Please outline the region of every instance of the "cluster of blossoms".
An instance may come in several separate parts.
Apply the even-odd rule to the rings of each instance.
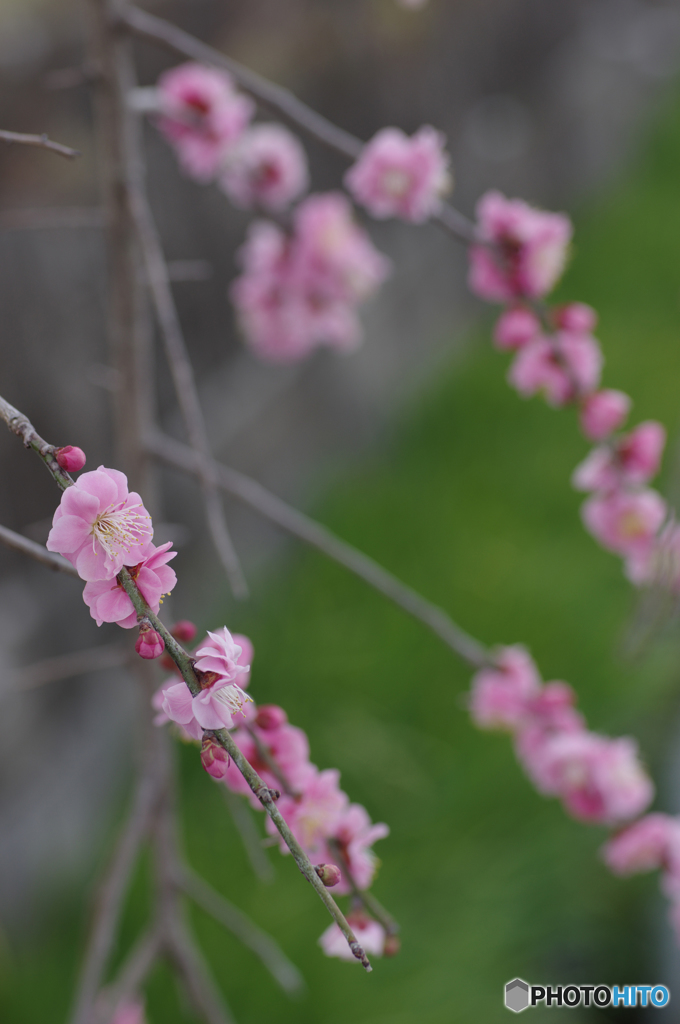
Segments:
[[[571,815],[580,820],[613,826],[634,818],[646,809],[654,795],[653,784],[639,762],[636,744],[631,738],[614,739],[588,731],[582,714],[575,709],[575,693],[566,683],[555,681],[543,684],[533,660],[521,646],[500,648],[492,666],[483,668],[473,678],[470,705],[471,716],[479,728],[511,732],[518,759],[536,788],[545,795],[558,797]]]
[[[552,290],[566,263],[572,228],[567,216],[536,210],[520,200],[509,200],[497,192],[486,193],[477,206],[479,242],[470,248],[470,288],[485,300],[507,304],[495,327],[494,338],[497,348],[516,353],[507,379],[524,398],[541,392],[549,404],[559,407],[574,403],[578,407],[580,426],[585,436],[598,444],[572,475],[575,488],[592,493],[581,510],[585,526],[603,546],[625,558],[626,573],[634,584],[660,583],[673,589],[680,589],[680,529],[668,518],[665,500],[646,484],[658,473],[666,435],[662,425],[654,421],[643,422],[627,434],[617,434],[633,405],[628,395],[614,389],[600,389],[603,355],[593,333],[598,319],[593,308],[578,302],[550,309],[538,304]]]
[[[309,759],[309,744],[305,732],[289,723],[284,709],[274,705],[257,706],[243,691],[248,687],[253,649],[248,637],[230,634],[226,627],[199,644],[195,654],[195,669],[203,690],[194,698],[185,683],[172,678],[162,685],[154,699],[159,725],[171,720],[181,728],[186,739],[202,742],[201,759],[206,772],[230,789],[249,798],[254,808],[261,810],[261,804],[221,745],[202,730],[230,729],[235,743],[269,788],[281,792],[277,805],[293,834],[314,864],[323,882],[341,896],[370,888],[379,862],[371,849],[375,842],[389,833],[386,824],[373,824],[364,806],[353,804],[339,786],[339,771],[332,769],[320,771]],[[359,903],[348,918],[366,951],[377,955],[396,951],[394,936],[388,936],[381,924],[369,917]],[[331,925],[319,940],[326,955],[355,959],[337,925]],[[279,838],[282,853],[289,851],[269,817],[265,824],[271,836]],[[181,624],[185,639],[187,624]]]
[[[169,542],[157,548],[153,543],[153,524],[139,494],[128,491],[127,479],[122,472],[100,466],[97,470],[81,474],[72,486],[67,487],[55,512],[47,543],[48,550],[60,553],[73,564],[81,578],[87,582],[82,596],[98,626],[105,622],[115,622],[123,628],[135,628],[138,617],[131,600],[116,577],[125,566],[153,612],[158,613],[163,597],[175,587],[176,575],[167,564],[175,555]],[[138,653],[144,658],[155,658],[163,652],[164,644],[160,634],[143,624],[136,646]],[[63,468],[81,468],[85,461],[71,454],[80,449],[60,449],[56,456],[62,451]]]

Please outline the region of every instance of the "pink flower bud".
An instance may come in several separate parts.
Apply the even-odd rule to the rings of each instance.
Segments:
[[[142,658],[149,659],[154,659],[158,657],[163,653],[165,646],[163,639],[159,633],[147,627],[141,626],[139,635],[135,645],[135,650]]]
[[[180,620],[173,625],[170,630],[171,634],[181,643],[189,642],[194,639],[197,632],[197,628],[194,623],[188,620]]]
[[[503,312],[496,324],[494,332],[494,340],[496,347],[502,350],[516,350],[527,344],[540,334],[540,323],[534,313],[527,309],[520,307],[514,307]]]
[[[590,395],[583,403],[580,415],[580,421],[584,434],[591,440],[596,441],[603,440],[622,425],[630,410],[632,402],[628,395],[618,390],[606,389]]]
[[[228,752],[210,737],[204,737],[200,755],[202,764],[207,773],[216,779],[222,779],[227,773],[230,763]]]
[[[383,953],[384,957],[391,957],[396,955],[400,952],[401,943],[399,938],[396,934],[386,935]]]
[[[69,445],[55,450],[55,456],[58,463],[61,468],[68,472],[76,472],[82,469],[86,462],[86,457],[84,452],[80,448]]]
[[[330,888],[336,885],[340,882],[342,876],[340,870],[337,866],[328,864],[315,865],[314,869],[326,888]]]
[[[267,731],[279,729],[288,721],[285,710],[275,705],[262,705],[258,709],[255,721],[257,726],[262,729]]]
[[[564,330],[579,333],[590,333],[594,330],[598,319],[596,311],[587,304],[574,302],[554,310],[555,320],[558,327]]]

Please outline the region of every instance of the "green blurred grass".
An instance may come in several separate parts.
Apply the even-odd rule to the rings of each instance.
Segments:
[[[216,787],[201,773],[194,749],[179,750],[188,853],[195,867],[274,935],[307,976],[309,995],[294,1004],[284,999],[253,957],[201,913],[194,916],[199,935],[239,1023],[319,1024],[433,1024],[502,1020],[501,985],[517,974],[531,981],[631,983],[662,979],[652,961],[651,917],[662,910],[653,878],[619,882],[609,877],[596,856],[604,833],[568,820],[557,805],[536,795],[521,775],[506,738],[473,730],[463,704],[470,673],[438,640],[340,569],[310,551],[291,550],[267,593],[246,610],[228,613],[229,626],[250,633],[257,651],[252,689],[257,701],[283,703],[292,721],[309,731],[315,763],[341,767],[345,790],[393,830],[377,849],[384,861],[375,892],[403,924],[401,956],[378,964],[369,978],[356,966],[324,959],[315,943],[328,920],[291,863],[271,851],[278,875],[273,887],[256,884]],[[618,653],[635,600],[615,558],[598,549],[579,525],[579,497],[569,489],[570,471],[586,450],[570,412],[556,413],[538,401],[522,402],[504,384],[505,361],[487,342],[491,320],[440,371],[427,394],[403,413],[381,451],[358,467],[317,511],[320,519],[451,612],[463,626],[486,642],[525,642],[548,678],[565,678],[574,685],[593,729],[637,735],[652,769],[661,774],[677,708],[677,646],[667,639],[633,664]],[[671,101],[628,175],[576,213],[576,250],[560,296],[591,302],[600,312],[606,383],[633,393],[634,421],[653,416],[677,434],[680,390],[680,105]],[[0,955],[0,1020],[9,1024],[35,1024],[64,1019],[83,931],[85,896],[82,881],[43,898],[51,910],[38,942]],[[149,984],[150,1024],[193,1021],[164,967]],[[134,936],[148,895],[146,867],[141,864],[127,910],[122,943]]]

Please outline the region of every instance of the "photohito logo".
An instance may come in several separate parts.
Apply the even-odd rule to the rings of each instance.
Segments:
[[[516,978],[505,985],[505,1007],[517,1013],[541,1003],[549,1007],[556,1006],[573,1008],[581,1006],[648,1007],[662,1008],[670,1002],[670,992],[665,985],[627,985],[623,986],[589,985],[544,986],[530,985],[522,979]]]

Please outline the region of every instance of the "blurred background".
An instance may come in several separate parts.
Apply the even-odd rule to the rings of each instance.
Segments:
[[[270,849],[274,884],[256,881],[220,795],[190,749],[179,749],[187,853],[193,865],[278,939],[305,975],[309,991],[301,1001],[286,1002],[251,954],[198,912],[194,924],[238,1022],[398,1024],[501,1020],[503,983],[518,975],[532,982],[680,983],[679,958],[655,879],[613,880],[597,859],[604,833],[575,823],[528,787],[504,738],[475,732],[464,709],[469,673],[435,638],[355,580],[235,506],[226,509],[253,593],[248,604],[234,604],[215,562],[190,481],[164,470],[161,479],[166,521],[159,531],[179,546],[171,615],[248,633],[257,649],[251,690],[258,702],[280,702],[311,737],[312,759],[322,768],[338,766],[349,796],[391,827],[375,892],[402,923],[403,952],[366,976],[355,966],[325,959],[315,943],[328,922],[291,863]],[[637,735],[658,784],[658,809],[680,811],[679,651],[672,624],[640,644],[636,600],[616,561],[583,533],[568,476],[586,450],[570,414],[520,400],[504,384],[506,358],[490,350],[491,316],[465,292],[465,252],[435,227],[371,223],[372,238],[394,260],[394,274],[365,313],[366,345],[350,358],[323,352],[291,368],[264,366],[241,346],[226,295],[248,219],[214,189],[184,180],[165,142],[146,128],[151,199],[177,279],[175,292],[218,456],[302,507],[442,606],[483,642],[526,642],[546,677],[573,683],[593,729]],[[417,12],[389,0],[178,0],[144,5],[283,85],[344,128],[366,139],[386,123],[411,131],[428,122],[446,132],[456,171],[455,205],[471,216],[477,197],[490,186],[574,216],[577,242],[559,296],[591,303],[600,311],[606,385],[631,391],[636,419],[659,418],[671,432],[662,491],[680,494],[680,452],[677,445],[680,350],[680,4],[613,0],[434,0]],[[118,669],[86,674],[31,690],[20,689],[22,669],[43,658],[120,639],[114,626],[96,627],[82,603],[80,585],[0,549],[0,1021],[21,1024],[65,1019],[82,947],[93,884],[105,861],[128,799],[138,698],[133,683]],[[118,382],[106,359],[105,263],[89,90],[54,72],[83,64],[84,8],[77,0],[0,0],[0,128],[48,133],[83,153],[74,164],[29,148],[0,149],[0,390],[52,442],[85,447],[89,466],[112,463],[110,397]],[[8,433],[0,433],[0,523],[44,543],[57,499],[51,479]],[[193,1021],[171,975],[159,968],[147,990],[149,1024]],[[148,898],[147,870],[141,863],[126,910],[120,956],[139,926]],[[338,187],[345,163],[306,141],[316,190]],[[158,358],[159,417],[166,431],[182,437],[167,370]],[[138,45],[139,81],[152,85],[171,59],[156,47]]]

